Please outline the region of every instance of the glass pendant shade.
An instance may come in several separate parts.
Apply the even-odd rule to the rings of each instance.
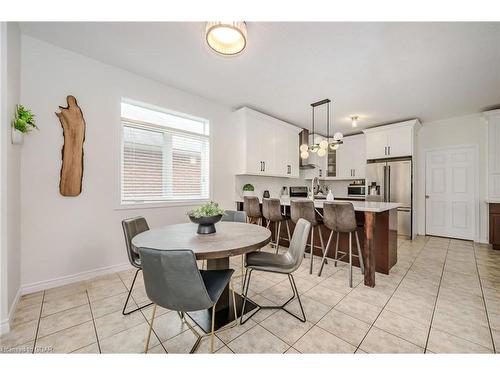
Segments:
[[[309,156],[309,152],[305,151],[302,151],[300,155],[302,159],[307,159]]]
[[[335,140],[333,141],[341,141],[343,138],[343,134],[340,132],[336,132],[334,135],[333,139]]]
[[[247,41],[247,34],[245,22],[222,22],[207,22],[206,27],[206,40],[211,49],[220,54],[225,55],[234,55],[240,53],[245,48]]]
[[[325,139],[323,139],[319,144],[320,149],[323,149],[324,150],[328,148],[328,141]]]
[[[320,148],[317,153],[318,153],[318,156],[322,157],[326,155],[326,149],[322,148]]]
[[[309,148],[307,144],[302,144],[300,147],[300,151],[303,152],[309,151],[308,150]]]
[[[337,150],[339,148],[339,144],[331,144],[330,147],[332,150]]]

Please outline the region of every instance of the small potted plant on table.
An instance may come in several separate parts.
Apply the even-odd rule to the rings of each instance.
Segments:
[[[219,222],[226,211],[222,210],[217,203],[212,201],[194,210],[188,212],[188,216],[192,222],[198,224],[197,234],[210,234],[216,232],[215,223]]]

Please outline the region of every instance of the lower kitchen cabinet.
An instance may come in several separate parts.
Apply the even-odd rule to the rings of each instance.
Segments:
[[[489,203],[489,241],[492,246],[494,250],[500,250],[500,203]]]

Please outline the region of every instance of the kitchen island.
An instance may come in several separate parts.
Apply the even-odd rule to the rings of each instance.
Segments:
[[[350,201],[353,205],[356,215],[359,231],[360,245],[362,249],[365,269],[364,278],[364,284],[371,287],[375,287],[375,272],[389,274],[389,270],[397,263],[397,208],[402,206],[398,203],[375,202],[365,201]],[[282,198],[280,199],[284,214],[290,216],[290,198]],[[347,235],[340,235],[339,249],[343,251],[348,249]],[[318,215],[322,215],[324,200],[314,200],[314,204]],[[321,255],[320,243],[315,241],[315,247],[318,246],[314,251],[316,255]],[[326,227],[322,226],[323,237],[327,239],[330,233]],[[243,210],[243,199],[236,200],[238,210]],[[286,228],[282,227],[282,232],[280,236],[282,242],[286,236]],[[327,249],[327,255],[330,259],[333,255],[334,245],[331,249]],[[353,254],[357,253],[356,246],[353,246]],[[353,258],[353,264],[357,265],[357,259]],[[293,231],[293,223],[290,222],[291,231]],[[263,225],[266,225],[265,220],[263,220]]]

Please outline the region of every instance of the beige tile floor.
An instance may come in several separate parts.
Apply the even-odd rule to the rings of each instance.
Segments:
[[[348,288],[346,264],[328,263],[321,278],[308,273],[309,259],[305,260],[295,276],[308,321],[304,324],[278,309],[261,311],[245,324],[219,333],[216,342],[217,353],[494,353],[500,349],[500,252],[491,250],[488,246],[462,241],[430,237],[419,237],[414,241],[399,239],[398,262],[389,275],[377,274],[377,285],[374,289],[363,286],[359,269],[355,269],[355,288]],[[142,353],[151,312],[151,306],[128,316],[122,316],[121,311],[134,270],[130,270],[23,296],[20,301],[14,318],[12,332],[0,338],[0,352],[113,353]],[[159,309],[151,342],[151,353],[187,353],[194,342],[195,336],[173,311]],[[278,304],[284,302],[291,294],[286,276],[256,272],[250,287],[252,299],[263,304]],[[141,278],[133,291],[131,307],[148,301]],[[232,267],[239,273],[241,258],[237,257],[231,260]],[[209,352],[209,341],[205,339],[197,352]],[[298,303],[290,303],[290,308],[298,313]],[[320,259],[315,259],[315,273],[318,269]],[[235,283],[236,288],[241,288],[239,279]]]

